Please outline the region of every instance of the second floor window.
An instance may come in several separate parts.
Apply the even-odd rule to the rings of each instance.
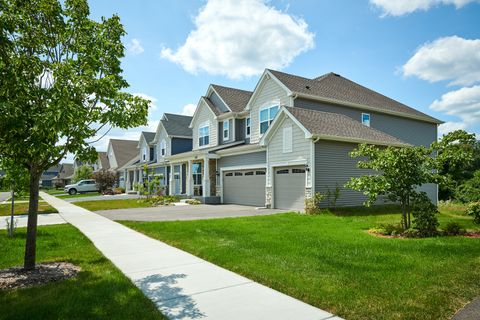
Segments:
[[[147,157],[147,149],[148,148],[144,147],[142,153],[142,160],[145,161],[146,161]]]
[[[275,117],[278,111],[279,107],[278,105],[274,106],[273,106],[266,108],[260,110],[260,134],[262,134],[266,132],[269,126]]]
[[[209,143],[209,126],[207,125],[203,125],[205,126],[202,126],[198,129],[199,133],[198,132],[199,138],[199,146],[207,146]]]
[[[246,137],[249,137],[251,133],[251,119],[249,116],[247,119],[246,117],[245,123],[246,133]]]
[[[366,125],[366,126],[370,127],[370,114],[364,113],[362,113],[361,120],[362,120],[362,124]]]
[[[166,141],[164,140],[162,140],[160,144],[160,154],[163,158],[166,154]]]
[[[223,140],[229,140],[230,134],[230,124],[229,120],[223,122]]]

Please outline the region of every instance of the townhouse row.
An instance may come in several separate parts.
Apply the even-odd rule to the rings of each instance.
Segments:
[[[358,160],[348,155],[360,142],[384,146],[429,145],[437,139],[437,127],[441,121],[360,85],[333,72],[312,79],[266,69],[252,92],[212,84],[200,99],[193,117],[165,113],[155,132],[143,132],[138,142],[127,142],[135,146],[136,154],[132,156],[120,150],[119,141],[111,140],[106,155],[110,167],[120,172],[120,185],[131,191],[135,185],[158,176],[169,194],[198,198],[205,203],[229,203],[286,209],[303,210],[305,198],[316,192],[326,192],[340,185],[341,191],[337,204],[341,206],[361,206],[365,198],[361,193],[344,188],[344,184],[352,177],[364,174],[356,165]],[[422,185],[432,201],[437,202],[437,185]],[[142,169],[148,165],[148,174]]]

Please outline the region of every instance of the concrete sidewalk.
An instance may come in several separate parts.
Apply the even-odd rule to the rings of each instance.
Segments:
[[[66,222],[59,214],[52,213],[48,214],[38,214],[38,220],[37,224],[40,226],[42,225],[46,225],[65,224]],[[17,228],[26,227],[28,220],[28,215],[15,215],[14,218],[17,224],[16,225]],[[0,229],[7,229],[7,218],[10,222],[10,216],[1,216],[0,223]]]
[[[51,205],[56,208],[64,219],[76,227],[90,239],[96,247],[142,290],[156,305],[160,311],[170,319],[243,319],[280,319],[336,320],[340,318],[243,277],[162,242],[153,239],[99,215],[42,192],[41,196]]]

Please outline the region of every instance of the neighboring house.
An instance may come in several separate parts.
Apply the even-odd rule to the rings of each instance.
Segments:
[[[165,188],[167,194],[187,194],[186,189],[186,168],[185,164],[170,165],[169,157],[192,150],[192,131],[189,127],[192,117],[167,113],[165,113],[159,123],[156,132],[142,132],[138,145],[139,152],[137,160],[127,167],[127,190],[133,190],[135,183],[141,183],[146,179],[150,179],[154,176],[159,177],[161,185]],[[144,165],[148,165],[148,177],[144,175]]]
[[[362,205],[365,198],[361,193],[344,188],[344,184],[353,176],[359,176],[367,172],[356,167],[358,159],[351,158],[348,153],[361,143],[369,143],[382,146],[417,145],[429,146],[437,137],[437,125],[443,122],[436,119],[347,79],[337,74],[329,73],[317,78],[311,79],[266,69],[252,92],[210,84],[205,96],[201,97],[189,126],[193,140],[192,150],[173,154],[166,150],[159,163],[159,156],[147,165],[151,167],[168,164],[165,169],[167,179],[175,180],[168,184],[170,193],[196,197],[207,203],[231,203],[287,209],[303,210],[305,198],[315,193],[334,189],[338,185],[341,189],[338,205],[349,206]],[[433,202],[437,202],[437,185],[424,185],[421,189],[427,193]],[[160,124],[152,144],[160,144],[162,128]]]
[[[52,180],[52,186],[56,187],[57,186],[63,187],[71,183],[71,181],[74,171],[73,164],[67,163],[61,163],[60,166],[59,172],[57,176],[55,176]]]
[[[51,167],[42,173],[40,180],[40,186],[43,187],[51,187],[53,186],[53,182],[52,180],[58,175],[60,171],[61,166],[60,164]]]
[[[107,149],[106,156],[109,164],[104,163],[106,167],[108,165],[108,169],[118,173],[119,183],[119,187],[125,188],[125,182],[126,168],[138,155],[138,141],[130,140],[110,139]]]

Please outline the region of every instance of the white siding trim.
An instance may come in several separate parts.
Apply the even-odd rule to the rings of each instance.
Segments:
[[[283,128],[283,139],[282,143],[283,147],[283,153],[291,153],[293,150],[293,130],[292,126],[288,126]]]

